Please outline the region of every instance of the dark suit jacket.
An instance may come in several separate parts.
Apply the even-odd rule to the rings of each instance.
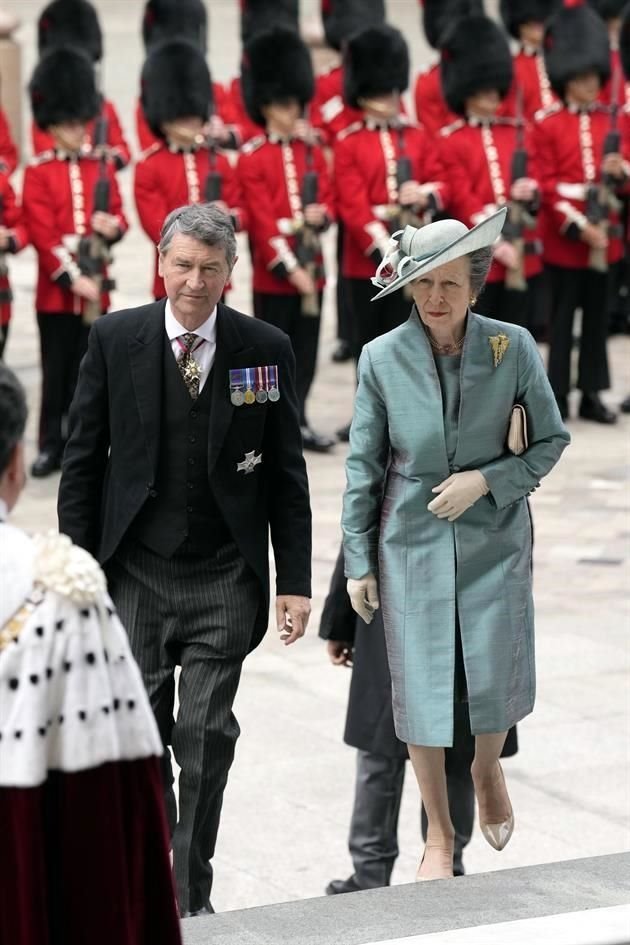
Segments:
[[[259,643],[267,625],[269,597],[268,541],[270,530],[276,563],[277,593],[310,596],[311,520],[307,475],[302,451],[295,383],[295,362],[288,337],[277,329],[219,303],[217,317],[217,349],[211,380],[213,386],[208,448],[208,474],[221,512],[241,553],[261,582],[265,600],[251,646]],[[150,494],[154,494],[159,448],[165,300],[106,315],[93,325],[70,414],[70,434],[64,457],[58,503],[59,529],[105,564],[115,553],[133,521]],[[280,401],[235,408],[230,401],[229,369],[278,364]],[[250,475],[237,471],[237,466],[251,450],[262,454],[262,461]]]

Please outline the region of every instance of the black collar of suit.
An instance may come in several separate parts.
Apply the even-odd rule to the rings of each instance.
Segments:
[[[134,391],[145,435],[146,445],[152,470],[157,470],[161,415],[162,354],[166,336],[164,315],[166,299],[148,307],[147,315],[137,332],[129,341],[129,353]],[[217,340],[215,358],[211,377],[212,389],[212,402],[209,435],[208,473],[211,473],[222,446],[235,409],[230,400],[229,372],[232,368],[250,366],[256,350],[244,340],[238,326],[238,319],[232,317],[234,311],[222,303],[217,304]]]

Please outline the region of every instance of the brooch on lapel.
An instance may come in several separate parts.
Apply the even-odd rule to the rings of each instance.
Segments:
[[[237,463],[237,472],[242,472],[246,475],[254,472],[256,466],[262,463],[262,453],[256,455],[255,451],[247,452],[246,453],[243,461]]]
[[[251,405],[255,403],[276,402],[280,399],[278,379],[278,365],[266,365],[253,367],[233,369],[229,371],[230,399],[233,406]]]
[[[489,336],[489,341],[493,355],[494,366],[495,368],[499,366],[503,359],[504,355],[508,348],[510,343],[508,336],[503,333],[493,336]]]

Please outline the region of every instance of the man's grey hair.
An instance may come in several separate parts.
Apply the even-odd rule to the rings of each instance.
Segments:
[[[470,269],[470,282],[472,295],[476,298],[481,292],[483,288],[492,263],[493,255],[492,246],[486,246],[476,250],[468,254]]]
[[[201,203],[178,207],[166,217],[162,226],[158,248],[161,253],[166,253],[175,234],[179,233],[192,237],[208,246],[214,246],[223,248],[228,267],[231,271],[236,258],[237,247],[233,223],[230,215],[215,205],[206,203]]]

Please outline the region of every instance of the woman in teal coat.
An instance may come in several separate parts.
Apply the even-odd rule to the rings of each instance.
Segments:
[[[470,307],[481,290],[492,258],[492,244],[504,225],[505,209],[470,230],[457,220],[443,220],[417,230],[410,226],[394,237],[395,248],[377,270],[378,298],[409,284],[415,304],[407,323],[366,345],[361,355],[343,509],[344,552],[348,590],[355,610],[369,623],[375,608],[382,606],[392,681],[396,735],[407,744],[430,824],[418,879],[452,877],[453,829],[449,814],[444,769],[444,747],[453,745],[454,701],[466,701],[476,745],[472,771],[483,834],[495,849],[503,849],[512,833],[514,818],[498,758],[508,729],[532,711],[535,697],[534,626],[531,573],[531,524],[527,498],[556,463],[569,441],[535,343],[525,329],[475,314]],[[524,407],[528,445],[518,456],[506,446],[514,405]]]

